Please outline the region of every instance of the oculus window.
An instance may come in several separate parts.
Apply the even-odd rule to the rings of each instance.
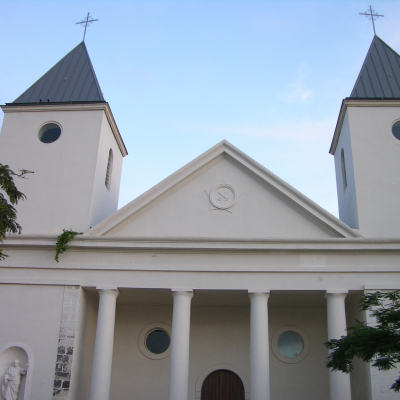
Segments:
[[[398,121],[394,123],[392,127],[392,133],[395,138],[399,140],[400,140],[400,121]]]
[[[165,331],[161,329],[155,329],[148,333],[145,341],[145,345],[148,350],[154,354],[161,354],[165,352],[169,348],[170,344],[170,339],[169,334]]]
[[[309,349],[309,340],[307,334],[301,329],[295,326],[286,326],[277,330],[272,337],[272,350],[276,358],[285,363],[292,364],[300,362],[307,356]]]
[[[277,348],[281,355],[287,358],[295,358],[299,356],[303,350],[304,346],[302,338],[298,334],[294,332],[284,332],[279,338],[277,344]]]
[[[171,331],[170,327],[168,325],[161,323],[154,323],[145,327],[141,332],[139,338],[139,348],[143,355],[150,359],[157,360],[166,358],[170,353]]]
[[[38,136],[40,141],[47,144],[52,143],[59,139],[61,135],[61,127],[57,124],[53,122],[49,123],[47,123],[40,128],[39,131]]]

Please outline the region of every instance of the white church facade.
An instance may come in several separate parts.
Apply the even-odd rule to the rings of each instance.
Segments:
[[[35,172],[28,179],[15,182],[28,199],[17,206],[22,234],[7,237],[1,247],[10,256],[0,263],[0,380],[16,358],[28,369],[19,389],[18,400],[131,400],[395,400],[400,396],[388,389],[398,376],[397,369],[384,374],[358,360],[351,375],[330,371],[325,367],[328,353],[324,343],[331,338],[339,338],[355,320],[371,320],[357,309],[360,296],[367,291],[400,289],[400,180],[397,168],[400,164],[400,56],[375,35],[351,96],[343,100],[330,151],[335,161],[340,220],[322,208],[225,140],[219,143],[122,208],[117,210],[122,161],[127,151],[108,103],[104,99],[83,41],[17,99],[3,106],[4,119],[0,137],[0,162],[16,170],[24,168]],[[64,228],[84,233],[75,237],[57,264],[54,259],[56,239]]]

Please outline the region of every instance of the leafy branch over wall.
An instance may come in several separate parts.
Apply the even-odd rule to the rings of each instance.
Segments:
[[[59,255],[63,253],[68,250],[68,244],[76,235],[80,235],[83,233],[81,232],[76,232],[71,230],[73,229],[67,230],[63,229],[63,233],[60,234],[56,243],[56,250],[55,259],[58,263],[59,261]]]
[[[7,234],[21,233],[21,226],[16,222],[17,216],[17,212],[14,205],[17,205],[18,201],[26,199],[25,195],[17,189],[13,177],[17,177],[26,179],[25,175],[34,172],[27,170],[20,170],[19,174],[10,169],[9,165],[4,165],[0,163],[0,189],[4,191],[9,200],[0,191],[0,244]],[[4,260],[8,256],[0,250],[0,260]]]

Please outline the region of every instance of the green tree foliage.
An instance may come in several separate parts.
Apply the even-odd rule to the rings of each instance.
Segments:
[[[376,318],[376,326],[369,326],[364,322],[357,321],[356,325],[348,328],[348,332],[347,336],[343,336],[339,339],[333,339],[324,344],[331,351],[326,366],[334,371],[339,371],[347,373],[351,372],[353,368],[352,360],[355,356],[366,362],[372,362],[372,365],[380,370],[388,370],[396,368],[396,363],[400,363],[400,291],[393,291],[391,292],[378,292],[365,294],[359,302],[360,309],[366,311],[371,311],[370,315]],[[391,387],[395,392],[400,392],[400,376]]]
[[[0,163],[0,188],[5,194],[5,195],[0,191],[0,244],[7,234],[17,233],[21,233],[21,226],[16,222],[17,212],[14,206],[18,203],[19,200],[23,200],[27,197],[23,193],[18,190],[14,182],[14,178],[12,177],[26,178],[25,175],[33,171],[21,170],[19,174],[13,172],[8,165],[4,165]],[[0,260],[4,260],[7,255],[3,253],[0,248]]]

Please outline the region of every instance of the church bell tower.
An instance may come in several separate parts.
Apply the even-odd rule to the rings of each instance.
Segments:
[[[400,56],[376,35],[372,42],[351,95],[343,100],[330,151],[334,155],[335,163],[340,219],[353,228],[360,229],[361,234],[368,237],[400,237],[400,127]]]
[[[26,195],[27,199],[17,204],[18,220],[24,234],[58,234],[64,229],[72,229],[79,232],[84,232],[117,210],[122,162],[127,152],[108,103],[104,99],[84,42],[82,42],[69,53],[13,102],[1,107],[5,114],[0,136],[0,163],[9,165],[14,171],[25,169],[35,172],[28,175],[28,179],[16,179],[17,188]]]

